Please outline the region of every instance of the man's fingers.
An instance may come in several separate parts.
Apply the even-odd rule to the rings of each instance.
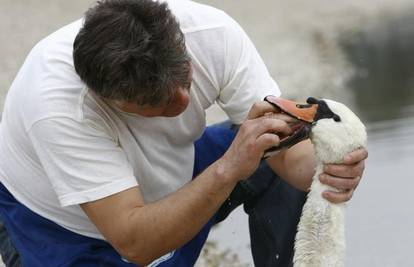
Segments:
[[[282,120],[288,123],[293,123],[298,121],[298,120],[286,114],[282,113],[268,113],[270,114],[265,114],[266,117],[276,119]]]
[[[348,164],[349,165],[357,163],[364,160],[368,157],[368,151],[364,148],[360,148],[348,154],[344,157],[344,164]]]
[[[276,134],[269,133],[265,133],[257,138],[256,143],[258,147],[261,151],[264,151],[274,146],[275,146],[279,145],[280,139]]]
[[[324,168],[324,172],[330,175],[340,177],[349,178],[353,178],[358,176],[362,176],[365,166],[364,161],[361,161],[357,163],[352,165],[339,164],[335,164],[325,165]]]
[[[331,186],[339,190],[339,193],[331,190],[324,191],[322,195],[324,198],[333,203],[342,203],[347,201],[351,199],[353,194],[361,179],[365,166],[364,160],[368,157],[368,153],[366,149],[362,148],[350,153],[344,157],[344,164],[332,164],[324,166],[324,172],[326,173],[321,174],[320,179],[321,183]]]
[[[281,133],[284,135],[289,135],[293,132],[289,126],[285,121],[268,117],[263,117],[255,120],[256,125],[255,129],[257,132],[257,136],[258,136],[264,133],[277,133],[275,134]]]
[[[273,133],[277,134],[280,133],[284,135],[288,135],[292,132],[290,127],[285,121],[265,116],[266,117],[261,117],[256,119],[250,120],[245,121],[241,126],[239,130],[240,133],[246,136],[253,136],[256,138],[265,133]]]
[[[288,123],[280,119],[273,118],[272,116],[262,116],[262,117],[245,121],[241,126],[239,130],[237,135],[240,142],[239,144],[245,144],[247,150],[249,154],[252,153],[252,155],[261,155],[262,157],[264,151],[271,147],[279,145],[281,139],[286,136],[290,135],[292,131]]]
[[[336,192],[328,190],[323,192],[322,196],[329,201],[336,204],[341,203],[348,201],[352,198],[354,191],[355,190],[348,190],[344,192]]]
[[[336,177],[331,176],[326,174],[321,174],[319,178],[320,182],[324,184],[328,185],[343,191],[350,190],[354,190],[358,185],[361,177],[357,177],[353,179],[347,179]]]
[[[269,103],[265,101],[259,101],[255,103],[254,103],[248,114],[247,119],[253,119],[261,117],[268,113],[279,113],[280,111],[275,107]]]

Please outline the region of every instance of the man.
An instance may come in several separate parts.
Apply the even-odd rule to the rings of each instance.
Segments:
[[[258,167],[265,150],[280,143],[278,134],[290,135],[289,119],[280,114],[269,115],[275,109],[261,100],[267,95],[280,95],[279,90],[247,36],[234,21],[221,11],[189,1],[171,1],[164,3],[147,0],[107,0],[99,3],[87,12],[84,21],[77,21],[59,30],[38,43],[28,56],[11,87],[6,100],[1,127],[0,156],[0,193],[1,218],[5,227],[1,233],[2,256],[10,266],[192,266],[196,260],[217,212],[224,202],[236,194],[237,184],[251,176]],[[302,143],[267,160],[269,166],[288,183],[304,190],[308,188],[313,172],[314,161],[312,147],[308,141]],[[350,198],[362,174],[366,152],[361,150],[351,154],[345,165],[328,166],[323,181],[338,188],[342,192],[326,192],[326,199],[342,203]],[[193,142],[202,135],[205,127],[205,109],[216,101],[226,112],[233,124],[242,124],[237,133],[219,128],[208,129],[194,146]],[[254,191],[251,206],[263,200]],[[260,182],[249,180],[253,188]]]

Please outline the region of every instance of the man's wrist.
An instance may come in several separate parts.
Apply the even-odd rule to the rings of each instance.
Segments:
[[[218,160],[217,160],[213,166],[214,166],[214,176],[216,177],[219,182],[223,184],[223,186],[233,186],[241,179],[238,174],[233,170],[236,169],[226,162],[226,160],[222,158]]]

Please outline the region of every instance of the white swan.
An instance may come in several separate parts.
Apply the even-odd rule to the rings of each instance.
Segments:
[[[305,122],[311,123],[311,127],[302,125],[290,139],[284,142],[290,146],[307,137],[310,129],[310,139],[314,146],[316,155],[316,170],[308,197],[304,206],[298,227],[295,244],[294,267],[339,267],[344,266],[345,243],[344,224],[344,212],[345,204],[333,204],[322,197],[322,192],[326,190],[337,190],[320,182],[318,176],[323,172],[323,165],[330,163],[341,163],[345,155],[357,149],[366,145],[367,135],[364,125],[354,113],[343,104],[330,100],[318,100],[314,98],[308,98],[308,104],[303,105],[271,96],[265,99],[279,108],[284,112]],[[280,150],[279,146],[273,150]]]

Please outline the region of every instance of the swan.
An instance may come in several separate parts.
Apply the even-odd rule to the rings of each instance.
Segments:
[[[265,155],[267,157],[281,150],[309,137],[314,147],[316,159],[316,167],[309,193],[303,208],[295,240],[295,252],[293,260],[295,267],[339,267],[344,266],[345,242],[344,223],[345,203],[333,204],[322,197],[322,192],[326,190],[338,190],[320,182],[318,178],[323,171],[324,164],[336,164],[341,163],[345,155],[357,149],[366,145],[367,137],[365,126],[351,110],[341,103],[326,99],[320,100],[311,97],[307,99],[307,104],[299,104],[295,102],[272,96],[267,96],[265,100],[287,114],[299,120],[298,124],[294,127],[294,134],[282,140],[280,145],[267,151]]]

